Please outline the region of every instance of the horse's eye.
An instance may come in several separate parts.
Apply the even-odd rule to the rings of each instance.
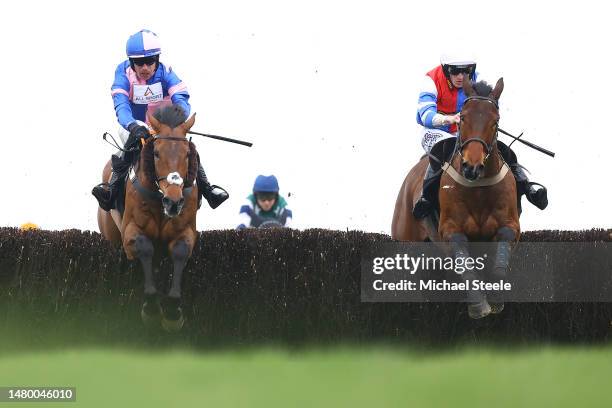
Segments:
[[[157,160],[159,157],[159,153],[156,149],[154,152],[154,156]]]

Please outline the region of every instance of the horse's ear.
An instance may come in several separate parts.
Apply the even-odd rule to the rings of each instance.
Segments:
[[[194,113],[186,122],[182,124],[182,126],[186,133],[189,131],[194,124],[195,122],[195,118],[196,114]]]
[[[466,96],[469,97],[474,95],[474,92],[471,81],[469,77],[469,76],[464,74],[463,89]]]
[[[504,87],[504,82],[502,76],[497,82],[495,87],[491,93],[491,98],[492,98],[497,101],[498,101],[500,97]]]
[[[147,120],[155,132],[155,133],[159,133],[160,132],[161,124],[150,112],[147,112]]]

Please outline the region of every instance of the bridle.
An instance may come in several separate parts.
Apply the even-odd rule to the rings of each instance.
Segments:
[[[464,141],[461,140],[460,122],[458,126],[458,141],[456,150],[455,154],[459,153],[461,156],[463,150],[469,142],[477,142],[482,144],[486,152],[486,155],[484,159],[484,164],[490,156],[497,141],[498,132],[499,126],[499,120],[497,120],[495,124],[495,134],[491,143],[487,143],[482,137],[475,136],[468,139]],[[483,100],[493,104],[499,112],[499,107],[497,101],[491,98],[482,96],[476,96],[471,96],[465,99],[462,109],[463,110],[469,101],[476,100]],[[463,121],[463,113],[460,113],[461,121]]]
[[[161,190],[159,183],[160,181],[165,180],[169,182],[167,183],[182,185],[184,181],[178,172],[172,172],[164,176],[155,176],[157,177],[155,181],[156,187]],[[158,140],[165,140],[187,142],[191,141],[183,137],[161,136],[155,135],[149,143],[153,143]]]
[[[458,171],[451,165],[456,155],[459,155],[463,161],[463,150],[468,143],[473,142],[477,142],[482,144],[487,152],[483,162],[486,163],[496,146],[499,128],[498,119],[495,123],[495,134],[490,144],[486,142],[483,138],[478,136],[472,137],[462,142],[459,129],[456,146],[452,158],[450,162],[445,162],[442,168],[456,183],[468,188],[477,187],[483,187],[492,186],[504,180],[510,170],[509,166],[502,160],[502,164],[495,175],[490,177],[480,178],[476,180],[468,180]],[[471,96],[465,99],[462,110],[471,100],[479,100],[486,101],[493,104],[499,113],[499,109],[497,101],[491,98],[482,96]],[[461,114],[461,120],[459,127],[463,119],[463,114]]]
[[[132,183],[142,196],[152,200],[161,200],[164,195],[158,182],[165,180],[170,184],[182,186],[184,197],[188,197],[193,189],[193,186],[184,186],[184,180],[178,172],[171,172],[165,176],[157,176],[157,170],[155,169],[155,174],[154,184],[157,189],[156,192],[146,188],[141,184],[136,175],[132,179]],[[164,140],[185,142],[189,143],[192,139],[187,139],[183,137],[163,136],[155,135],[148,141],[144,143],[153,143],[158,140]]]

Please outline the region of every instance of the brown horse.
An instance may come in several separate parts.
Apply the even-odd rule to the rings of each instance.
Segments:
[[[155,134],[145,142],[135,169],[135,177],[126,183],[125,208],[122,218],[116,210],[111,210],[112,214],[98,207],[98,223],[103,236],[112,242],[122,244],[128,259],[140,259],[145,276],[144,301],[141,314],[146,325],[161,324],[166,331],[180,330],[184,323],[181,307],[181,285],[183,270],[197,240],[196,223],[196,214],[198,206],[198,191],[195,183],[198,161],[195,146],[186,138],[186,134],[194,124],[195,114],[186,122],[184,112],[177,105],[161,108],[154,116],[147,115]],[[153,276],[153,258],[166,250],[174,262],[171,286],[168,295],[162,298],[158,295]],[[110,163],[106,163],[103,174],[103,181],[110,178]]]
[[[467,245],[469,241],[487,242],[492,241],[498,242],[493,271],[493,278],[504,278],[508,266],[512,244],[518,241],[520,229],[515,180],[499,153],[497,143],[497,132],[499,117],[498,101],[503,89],[503,79],[499,79],[494,89],[481,82],[473,86],[469,80],[464,81],[464,91],[467,97],[460,114],[459,137],[452,159],[443,165],[439,194],[439,223],[432,216],[420,221],[412,216],[413,205],[420,195],[428,158],[424,156],[406,177],[397,198],[392,224],[392,238],[407,241],[422,241],[427,240],[448,242],[455,257],[465,257],[468,253]],[[481,292],[469,291],[468,296],[468,310],[471,317],[476,318],[484,317],[490,313],[500,313],[504,303],[498,302],[489,304]],[[478,279],[474,270],[461,275],[464,280]]]

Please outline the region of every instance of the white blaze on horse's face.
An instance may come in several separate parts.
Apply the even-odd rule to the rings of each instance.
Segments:
[[[179,187],[179,192],[173,191],[172,196],[180,195],[177,197],[172,198],[168,194],[170,190],[166,190],[164,196],[162,200],[162,205],[166,216],[172,218],[181,214],[185,201],[180,188],[183,185],[184,181],[180,174],[176,171],[168,174],[165,179],[168,184],[168,187],[176,186]]]
[[[166,179],[169,184],[179,185],[179,186],[183,184],[183,179],[178,172],[173,172],[169,174],[168,175]]]
[[[165,215],[170,218],[180,215],[184,205],[185,199],[182,192],[182,188],[184,181],[180,174],[176,171],[168,174],[165,179],[167,186],[163,190],[164,195],[162,199],[162,205]]]

